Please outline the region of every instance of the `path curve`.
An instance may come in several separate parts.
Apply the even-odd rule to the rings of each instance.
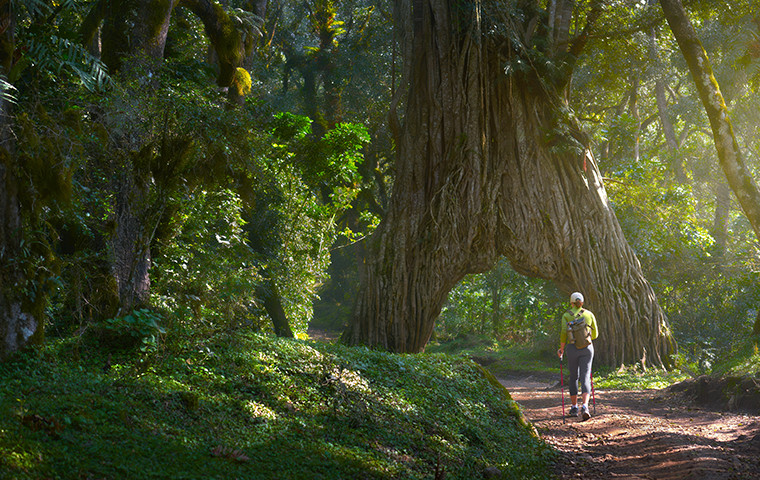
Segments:
[[[542,375],[516,372],[499,378],[545,440],[560,452],[561,458],[556,470],[560,479],[693,480],[760,479],[760,417],[732,412],[711,411],[695,407],[689,401],[663,390],[639,390],[635,391],[595,390],[596,413],[589,421],[581,422],[579,418],[566,418],[563,424],[559,379]],[[570,397],[565,387],[565,411]]]

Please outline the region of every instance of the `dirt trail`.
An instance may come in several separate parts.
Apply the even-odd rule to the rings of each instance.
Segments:
[[[760,417],[731,412],[712,411],[695,407],[683,398],[662,390],[616,391],[596,390],[596,414],[583,423],[577,418],[562,419],[561,395],[557,378],[516,373],[501,380],[546,441],[556,447],[563,456],[558,468],[560,479],[645,479],[668,480],[760,479]],[[569,396],[565,385],[565,409],[567,413]]]

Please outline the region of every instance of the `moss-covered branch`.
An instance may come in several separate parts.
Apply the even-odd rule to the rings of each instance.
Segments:
[[[200,18],[203,23],[208,37],[218,56],[220,71],[217,81],[218,86],[227,87],[231,85],[236,69],[241,65],[245,55],[245,46],[242,36],[235,26],[232,20],[219,3],[208,0],[180,0],[178,6],[186,7]]]

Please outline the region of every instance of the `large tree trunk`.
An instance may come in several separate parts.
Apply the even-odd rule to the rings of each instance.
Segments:
[[[35,302],[27,297],[29,273],[25,268],[24,256],[22,250],[22,242],[24,238],[22,214],[18,194],[19,180],[16,176],[16,157],[14,136],[12,131],[13,119],[11,110],[12,104],[4,95],[0,97],[0,359],[22,348],[29,343],[42,339],[44,330],[40,311],[36,313]],[[0,36],[0,73],[6,80],[12,65],[12,55],[15,49],[15,24],[10,0],[0,0],[0,22],[4,27]]]
[[[115,217],[115,230],[110,240],[110,245],[113,257],[112,272],[118,289],[119,307],[118,315],[125,315],[138,308],[146,307],[149,303],[150,285],[149,271],[151,264],[150,248],[155,221],[150,213],[156,209],[150,199],[149,180],[130,172],[122,176],[117,187],[117,197]]]
[[[727,108],[717,82],[712,73],[710,63],[685,10],[680,0],[661,0],[660,3],[670,26],[691,72],[711,126],[719,161],[731,188],[734,192],[744,213],[752,226],[756,236],[760,239],[760,192],[746,167],[732,128]]]
[[[18,182],[11,169],[5,162],[13,155],[8,149],[9,138],[7,132],[8,102],[0,100],[0,114],[3,118],[1,127],[3,148],[0,152],[0,212],[0,359],[22,348],[29,342],[42,337],[43,323],[32,311],[29,299],[25,295],[24,288],[27,278],[23,268],[21,249],[22,229],[21,214],[19,210],[18,192],[16,187]]]
[[[162,64],[171,15],[175,1],[153,0],[99,0],[92,8],[83,22],[80,32],[82,42],[88,46],[101,33],[102,59],[111,71],[129,79],[148,79]],[[111,259],[111,273],[116,283],[119,303],[118,314],[122,315],[148,304],[150,288],[149,270],[151,263],[150,244],[155,228],[155,212],[161,210],[162,200],[156,201],[149,173],[141,172],[129,161],[117,164],[120,171],[115,185],[116,199],[114,218],[115,228],[109,240]],[[115,156],[129,156],[131,152],[141,152],[138,157],[144,154],[142,142],[146,139],[137,137],[118,139]],[[103,305],[105,312],[113,311],[112,305]]]
[[[87,18],[84,24],[90,27],[82,32],[83,41],[87,41],[92,35],[100,19],[103,19],[102,38],[102,59],[112,72],[120,71],[124,65],[123,60],[128,57],[140,60],[126,65],[130,71],[139,66],[146,66],[147,72],[135,71],[139,75],[145,75],[161,64],[168,33],[170,17],[175,1],[159,0],[100,0],[93,8],[93,12]]]
[[[0,173],[0,359],[22,348],[29,343],[42,338],[44,330],[42,318],[34,312],[33,303],[27,296],[27,284],[29,272],[25,271],[24,256],[22,252],[23,227],[18,194],[19,181],[14,174],[14,165],[15,161],[11,125],[10,102],[0,98]]]
[[[217,3],[210,0],[99,0],[93,7],[83,23],[80,33],[83,42],[90,43],[102,26],[102,58],[112,71],[119,71],[123,77],[144,79],[162,63],[173,6],[178,3],[188,8],[201,18],[206,29],[206,33],[217,52],[220,60],[219,86],[230,87],[245,54],[246,46],[233,22]],[[119,139],[117,156],[130,152],[142,152],[123,163],[116,187],[115,229],[109,243],[112,260],[111,271],[118,287],[119,314],[124,314],[149,303],[151,254],[149,246],[166,200],[159,191],[161,179],[150,179],[150,172],[144,172],[131,163],[139,157],[153,154],[143,146],[151,132],[144,132],[144,136]],[[233,104],[242,104],[242,97],[232,85],[229,96]],[[254,0],[256,14],[264,15],[266,0]],[[127,57],[131,63],[123,63]]]
[[[421,352],[430,337],[436,319],[450,289],[466,274],[488,270],[502,254],[522,274],[554,280],[563,291],[581,290],[601,323],[597,351],[603,362],[617,364],[647,359],[656,364],[665,364],[675,347],[661,310],[632,250],[627,244],[608,201],[597,167],[581,134],[566,135],[568,124],[559,116],[560,94],[533,74],[505,76],[503,40],[484,35],[479,22],[482,17],[475,2],[469,18],[463,18],[464,10],[445,0],[416,0],[412,25],[406,33],[413,42],[406,116],[398,147],[397,172],[390,208],[371,241],[351,325],[343,336],[343,342],[381,347],[396,352]]]

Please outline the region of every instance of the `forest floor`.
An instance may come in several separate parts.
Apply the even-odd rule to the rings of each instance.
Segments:
[[[665,480],[760,479],[760,416],[698,407],[688,396],[670,389],[656,390],[595,390],[595,409],[591,406],[592,418],[586,421],[573,417],[562,418],[562,400],[559,379],[540,374],[514,372],[500,379],[544,439],[560,451],[561,459],[556,469],[560,479],[648,479]],[[569,395],[565,384],[565,413],[569,408]]]

